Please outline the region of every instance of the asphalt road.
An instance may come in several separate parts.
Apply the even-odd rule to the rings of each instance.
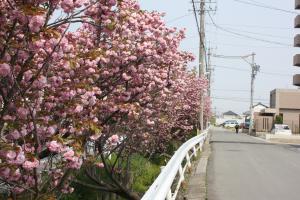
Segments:
[[[244,134],[238,134],[218,128],[213,130],[211,141],[212,147],[212,152],[208,164],[207,181],[208,179],[208,200],[300,200],[300,147],[298,146],[271,144]]]

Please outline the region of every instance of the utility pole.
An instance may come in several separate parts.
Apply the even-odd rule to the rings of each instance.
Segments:
[[[256,77],[258,70],[259,72],[260,66],[258,65],[256,65],[255,60],[255,55],[257,54],[253,53],[251,55],[252,59],[251,66],[251,86],[250,103],[250,119],[249,134],[252,134],[252,130],[254,129],[254,120],[253,105],[254,89],[254,81]]]
[[[254,123],[253,118],[254,120],[253,106],[254,88],[254,83],[257,73],[260,69],[260,66],[255,63],[255,53],[254,53],[243,56],[233,56],[215,55],[212,56],[220,58],[236,59],[236,58],[240,59],[240,58],[244,60],[246,62],[251,66],[251,85],[250,102],[250,121],[249,130],[249,134],[252,134],[252,131],[254,127]],[[248,58],[251,57],[251,62],[250,62],[246,59]]]
[[[199,77],[203,77],[205,73],[205,42],[204,44],[205,38],[205,0],[201,0],[200,3],[200,13],[199,11],[200,17],[200,38],[199,57]],[[200,127],[200,131],[203,131],[204,129],[204,112],[204,94],[202,93],[200,98],[200,110],[199,117]]]

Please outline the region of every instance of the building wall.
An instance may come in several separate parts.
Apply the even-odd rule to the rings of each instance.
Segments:
[[[277,89],[270,92],[270,107],[272,108],[276,108],[279,112],[279,109],[300,109],[300,90],[296,89]],[[277,114],[279,114],[278,112]]]
[[[282,114],[283,116],[283,123],[288,125],[294,134],[299,134],[300,132],[299,128],[300,114],[300,109],[290,110],[292,109],[279,109],[279,114]]]
[[[276,108],[276,90],[274,90],[270,92],[270,108]]]
[[[255,128],[256,132],[270,132],[272,128],[274,119],[272,116],[255,116]]]
[[[279,103],[278,107],[280,108],[291,109],[300,109],[300,90],[287,90],[289,91],[284,90],[279,92]]]
[[[223,115],[223,118],[226,119],[230,120],[235,119],[240,119],[240,116],[232,115]]]

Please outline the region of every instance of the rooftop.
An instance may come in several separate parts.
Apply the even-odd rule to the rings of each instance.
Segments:
[[[232,111],[228,111],[224,113],[222,114],[225,115],[229,115],[236,116],[240,116]]]

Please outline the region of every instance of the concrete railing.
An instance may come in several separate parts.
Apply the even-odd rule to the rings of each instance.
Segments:
[[[196,157],[199,150],[201,151],[204,143],[207,137],[208,129],[201,134],[192,138],[186,142],[177,150],[173,156],[169,161],[165,167],[164,167],[159,175],[142,198],[142,200],[175,200],[181,185],[182,181],[184,181],[184,175],[187,168],[191,166],[191,159],[194,155]],[[176,177],[177,174],[179,178],[177,180]],[[176,179],[177,183],[174,183]]]

